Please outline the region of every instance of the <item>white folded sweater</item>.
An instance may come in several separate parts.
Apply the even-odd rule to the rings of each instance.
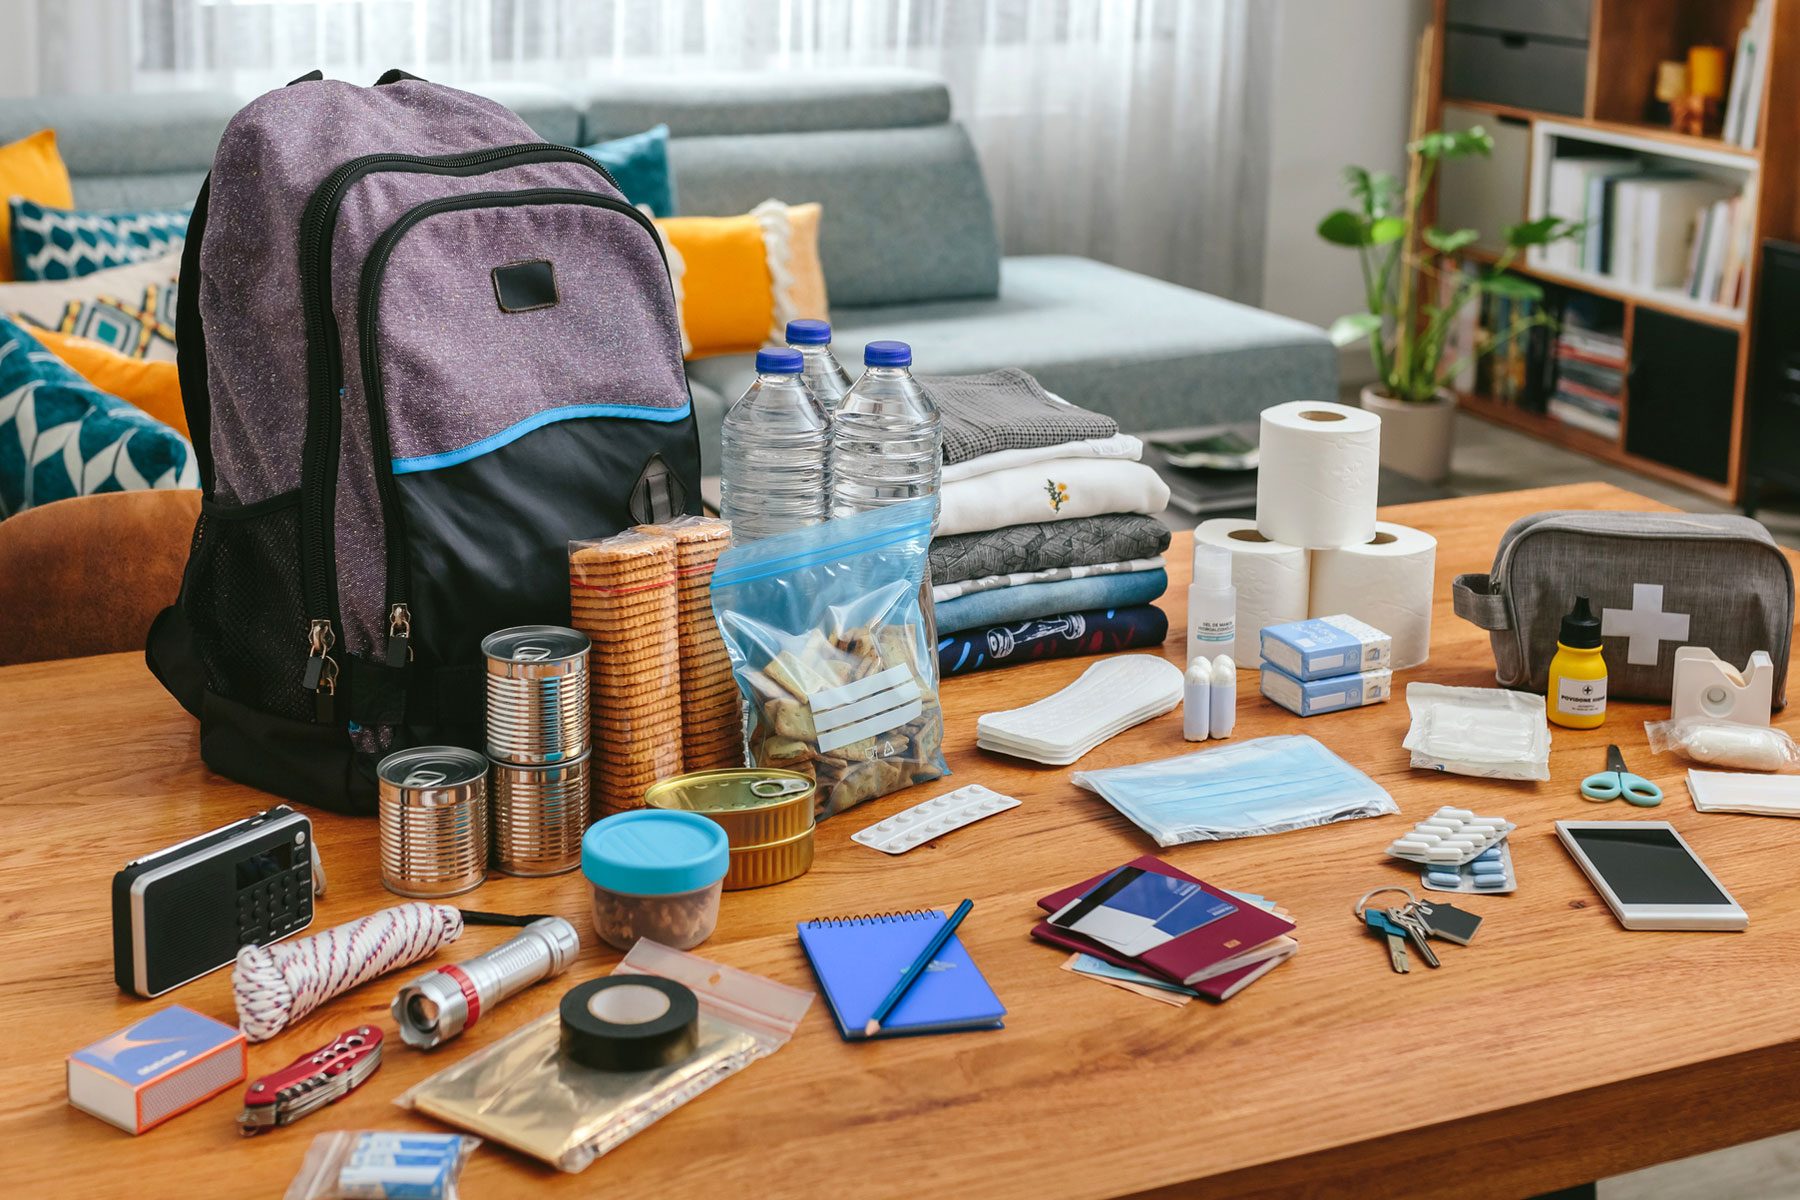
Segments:
[[[1119,513],[1159,514],[1166,508],[1171,492],[1154,470],[1140,462],[1109,459],[1066,458],[997,471],[944,484],[940,492],[941,512],[937,534],[943,536],[984,531],[1022,524]]]

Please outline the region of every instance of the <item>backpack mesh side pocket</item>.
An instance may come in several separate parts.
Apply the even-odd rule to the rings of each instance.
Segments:
[[[300,494],[296,490],[246,507],[204,502],[186,585],[184,604],[209,689],[221,696],[269,713],[306,722],[314,718],[313,696],[302,687],[307,655],[307,621],[301,592],[298,531]]]

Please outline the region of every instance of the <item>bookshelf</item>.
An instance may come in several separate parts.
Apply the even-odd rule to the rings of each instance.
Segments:
[[[1512,269],[1569,297],[1614,302],[1623,316],[1613,336],[1623,345],[1622,381],[1617,392],[1617,433],[1579,427],[1529,405],[1476,390],[1459,391],[1459,403],[1471,414],[1628,469],[1733,503],[1742,498],[1746,396],[1758,299],[1758,249],[1766,238],[1800,240],[1800,0],[1761,0],[1770,7],[1758,121],[1752,145],[1680,133],[1650,120],[1649,109],[1658,62],[1684,58],[1690,44],[1723,46],[1729,71],[1734,69],[1739,33],[1750,20],[1758,0],[1569,0],[1563,14],[1585,8],[1586,43],[1573,40],[1568,29],[1551,29],[1542,44],[1556,48],[1538,61],[1564,71],[1577,49],[1586,60],[1580,113],[1531,108],[1535,87],[1500,100],[1446,77],[1443,46],[1462,33],[1455,51],[1465,79],[1491,32],[1494,57],[1515,59],[1492,74],[1517,79],[1537,33],[1481,30],[1497,6],[1465,0],[1433,0],[1439,50],[1429,97],[1431,127],[1465,127],[1473,121],[1510,140],[1511,149],[1480,169],[1501,173],[1457,184],[1446,169],[1434,202],[1436,220],[1448,228],[1467,223],[1490,235],[1496,227],[1558,211],[1551,201],[1553,164],[1582,156],[1617,156],[1655,175],[1714,181],[1738,195],[1748,252],[1734,257],[1743,282],[1731,299],[1702,298],[1672,279],[1595,269],[1572,250],[1534,251]],[[1676,388],[1669,343],[1693,336],[1703,373],[1684,372]],[[1487,197],[1473,213],[1449,210],[1453,195]],[[1472,264],[1491,263],[1493,251],[1472,246],[1462,256]],[[1638,421],[1633,424],[1633,389],[1640,393]]]

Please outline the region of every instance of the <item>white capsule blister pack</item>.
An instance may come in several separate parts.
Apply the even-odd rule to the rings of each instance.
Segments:
[[[897,855],[986,817],[1020,805],[1020,801],[977,784],[970,784],[921,803],[853,834],[851,840],[891,855]]]
[[[1479,816],[1469,810],[1445,806],[1427,819],[1416,824],[1412,831],[1388,845],[1387,854],[1434,868],[1457,868],[1469,863],[1502,842],[1517,826],[1503,818]]]

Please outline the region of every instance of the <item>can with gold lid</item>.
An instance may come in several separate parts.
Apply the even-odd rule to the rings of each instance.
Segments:
[[[723,883],[726,890],[761,887],[795,878],[809,869],[813,856],[815,781],[801,773],[770,768],[734,768],[687,773],[658,782],[645,792],[645,803],[650,808],[695,812],[715,821],[726,832],[730,847],[730,869]]]

